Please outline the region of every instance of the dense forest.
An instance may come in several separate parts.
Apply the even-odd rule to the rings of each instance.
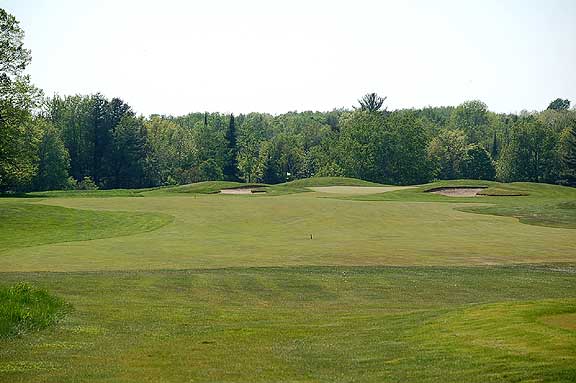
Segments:
[[[383,98],[374,93],[364,95],[354,107],[323,112],[291,112],[279,115],[252,113],[237,116],[219,113],[193,113],[183,116],[153,115],[149,117],[139,116],[127,102],[118,98],[108,99],[101,94],[45,97],[24,72],[31,59],[31,52],[23,47],[23,31],[14,17],[0,8],[0,191],[50,190],[54,189],[137,188],[182,184],[207,180],[238,180],[273,184],[313,176],[347,176],[387,184],[416,184],[438,179],[454,179],[459,178],[576,184],[576,113],[569,100],[555,99],[544,111],[501,114],[491,112],[483,102],[474,100],[453,106],[388,111]]]

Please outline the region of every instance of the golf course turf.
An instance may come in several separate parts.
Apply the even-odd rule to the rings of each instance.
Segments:
[[[66,303],[65,309],[54,311],[55,323],[0,338],[0,382],[183,382],[296,382],[471,382],[576,381],[576,190],[567,187],[524,183],[505,184],[468,180],[446,181],[398,190],[358,180],[315,178],[266,187],[266,192],[252,195],[221,195],[217,191],[239,185],[215,182],[137,191],[96,191],[84,194],[62,192],[32,193],[29,198],[0,198],[0,304],[8,302],[1,293],[23,282]],[[449,197],[426,192],[437,187],[482,187],[481,195],[473,197]],[[364,194],[372,186],[375,194]]]

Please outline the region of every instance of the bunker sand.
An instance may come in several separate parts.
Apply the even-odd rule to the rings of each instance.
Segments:
[[[434,194],[438,194],[451,197],[476,197],[481,191],[486,188],[474,188],[456,187],[452,188],[448,187],[446,188],[441,188],[430,190],[429,192]]]

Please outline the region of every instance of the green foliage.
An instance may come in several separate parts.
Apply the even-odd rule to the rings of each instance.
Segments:
[[[495,180],[496,171],[495,166],[489,153],[483,147],[476,145],[469,145],[467,148],[461,164],[462,172],[462,177],[469,179]]]
[[[107,178],[107,182],[108,187],[117,188],[139,188],[147,185],[146,176],[146,160],[148,147],[146,140],[146,132],[142,118],[137,118],[130,114],[125,114],[116,126],[112,136],[112,152],[109,159],[111,169]]]
[[[557,98],[550,103],[547,109],[552,110],[568,110],[570,107],[570,100],[566,99]]]
[[[234,181],[238,180],[238,167],[237,158],[238,154],[237,139],[237,134],[235,120],[233,113],[230,116],[227,132],[226,130],[227,151],[225,155],[225,164],[222,172],[224,176],[227,180]]]
[[[241,178],[247,182],[256,182],[262,179],[264,175],[264,167],[262,162],[266,157],[260,154],[260,150],[263,142],[270,138],[271,134],[270,120],[270,116],[252,113],[244,118],[239,131],[238,145],[239,149],[238,156],[238,166]]]
[[[2,132],[0,135],[0,191],[14,189],[30,183],[37,171],[37,165],[38,161],[37,150],[40,140],[40,134],[35,128],[30,112],[25,109],[14,108],[9,102],[0,101],[0,128]]]
[[[98,190],[99,188],[98,186],[91,177],[87,176],[85,176],[79,183],[78,181],[76,188],[79,190]]]
[[[559,177],[561,170],[558,148],[560,133],[554,129],[543,124],[532,116],[520,118],[510,133],[507,143],[502,149],[497,168],[497,175],[500,180],[510,181],[552,182]]]
[[[563,174],[567,179],[570,184],[576,185],[576,120],[571,129],[565,131],[562,141],[562,145],[563,149],[562,154],[562,158],[564,166],[564,170]]]
[[[31,331],[41,330],[50,326],[63,316],[66,311],[67,306],[61,299],[51,295],[45,290],[34,287],[26,283],[18,283],[11,286],[0,286],[0,339],[24,334]]]
[[[461,177],[461,163],[466,153],[466,137],[464,132],[460,130],[453,130],[443,129],[437,136],[433,138],[428,147],[428,153],[429,159],[434,167],[434,176],[441,179],[455,179]]]
[[[429,141],[429,137],[424,128],[422,121],[411,111],[402,111],[389,114],[386,120],[386,125],[391,134],[391,144],[387,162],[386,178],[381,181],[389,183],[404,185],[422,183],[429,181],[432,175],[432,165],[428,159],[427,152],[427,146]]]
[[[76,185],[75,180],[73,185],[70,183],[68,171],[70,166],[70,162],[69,155],[60,136],[60,132],[53,127],[50,123],[42,119],[37,119],[36,121],[43,133],[38,152],[39,159],[38,170],[32,182],[33,186],[35,190],[48,190],[65,189]]]
[[[0,7],[0,150],[0,192],[5,190],[29,183],[35,174],[37,158],[36,152],[39,136],[35,130],[32,122],[31,111],[39,104],[41,92],[32,85],[28,76],[22,74],[31,59],[30,51],[23,47],[24,32],[20,27],[18,21],[10,14]]]
[[[0,82],[10,82],[22,72],[31,61],[31,54],[30,50],[23,48],[24,32],[20,27],[18,22],[15,17],[0,7],[0,29],[2,32],[0,35]]]
[[[146,170],[152,185],[165,185],[191,182],[191,177],[182,176],[184,169],[189,169],[195,164],[197,156],[197,147],[191,130],[185,128],[171,120],[161,118],[157,116],[152,116],[149,120],[145,122],[146,135],[149,145],[149,150],[146,162]]]
[[[198,168],[198,180],[203,181],[215,180],[219,180],[223,179],[223,175],[222,168],[218,165],[214,159],[207,159],[200,164]]]
[[[371,113],[367,111],[359,110],[354,112],[344,115],[341,122],[341,129],[339,139],[339,147],[341,159],[341,165],[346,176],[353,177],[376,182],[386,179],[387,154],[391,140],[390,135],[385,126],[385,117],[379,113]]]
[[[488,115],[488,110],[486,104],[478,100],[474,100],[465,102],[457,107],[453,112],[451,116],[450,125],[452,129],[457,129],[463,131],[466,136],[467,143],[484,143],[488,138],[488,126],[489,122]]]
[[[360,105],[360,110],[366,111],[370,113],[380,111],[383,105],[383,104],[387,97],[382,98],[375,93],[368,93],[358,100],[358,102]]]

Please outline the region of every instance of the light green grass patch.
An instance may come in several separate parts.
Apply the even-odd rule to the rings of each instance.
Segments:
[[[64,207],[18,202],[4,202],[0,203],[0,254],[12,249],[54,243],[81,241],[119,236],[124,236],[154,230],[172,221],[172,217],[159,212],[153,213],[113,211],[100,211],[73,209]]]
[[[384,186],[380,184],[362,180],[354,178],[342,177],[310,177],[312,178],[301,179],[281,184],[287,186],[301,188],[317,187],[330,186],[360,186],[364,187],[377,186]]]
[[[405,186],[326,186],[324,187],[307,187],[310,189],[317,192],[335,194],[358,195],[373,194],[396,191],[405,189],[414,188],[409,186],[403,187]]]

